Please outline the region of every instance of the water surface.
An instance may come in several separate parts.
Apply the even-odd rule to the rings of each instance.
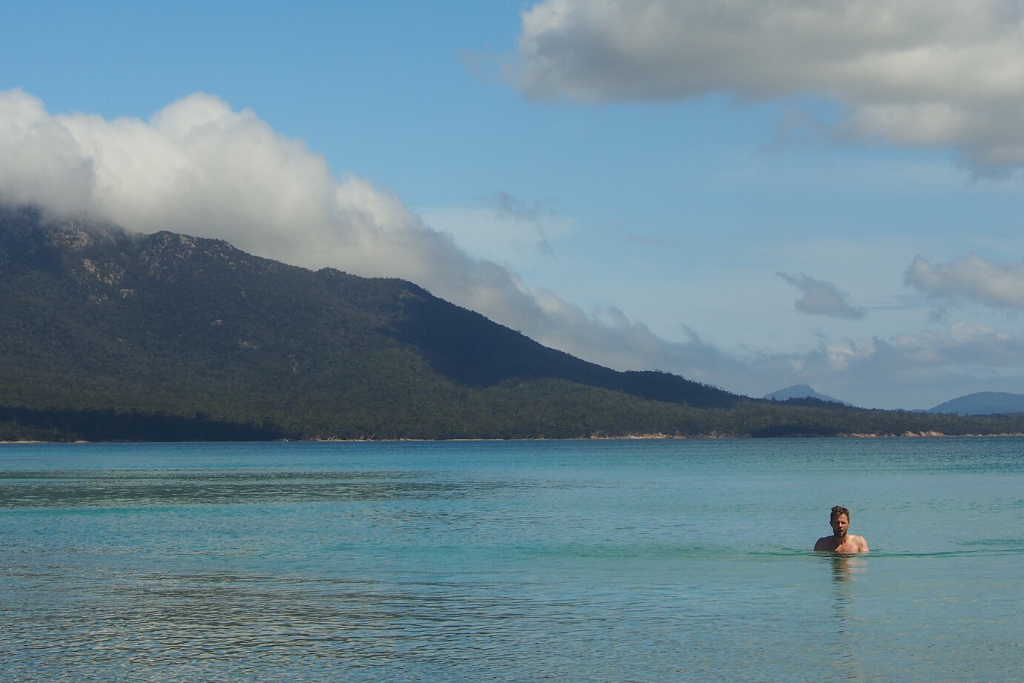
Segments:
[[[0,445],[0,681],[319,681],[323,680],[794,681],[1021,681],[1024,646],[1024,439],[878,439],[548,442]],[[852,508],[851,531],[866,536],[873,551],[866,557],[842,558],[808,552],[817,537],[828,533],[828,509],[837,502]]]

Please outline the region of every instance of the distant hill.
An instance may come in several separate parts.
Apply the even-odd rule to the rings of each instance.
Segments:
[[[0,440],[185,440],[419,438],[555,438],[639,435],[702,436],[820,436],[853,433],[901,434],[940,431],[946,434],[1024,432],[1024,418],[967,418],[758,401],[662,372],[617,372],[546,347],[481,315],[446,302],[406,280],[361,278],[327,268],[316,272],[249,255],[224,242],[168,232],[145,236],[84,220],[48,221],[36,209],[0,207]]]
[[[933,414],[953,413],[960,415],[987,415],[1024,413],[1024,394],[1018,394],[1003,392],[979,392],[956,398],[938,405],[926,411]]]
[[[815,399],[819,401],[844,405],[848,404],[826,395],[818,393],[811,386],[804,384],[798,384],[771,393],[764,396],[764,400],[781,401],[786,401],[794,399]]]

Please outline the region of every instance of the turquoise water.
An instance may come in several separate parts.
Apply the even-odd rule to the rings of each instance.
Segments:
[[[1003,438],[546,442],[0,445],[0,680],[33,681],[710,681],[1021,681],[1024,676],[1024,439]],[[836,503],[852,508],[851,532],[865,535],[873,551],[866,557],[840,558],[808,552],[817,537],[828,534],[828,510]]]

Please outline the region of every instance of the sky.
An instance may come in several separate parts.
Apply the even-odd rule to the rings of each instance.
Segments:
[[[163,229],[226,240],[252,253],[311,268],[332,267],[365,276],[402,277],[553,347],[617,369],[658,369],[756,397],[800,382],[856,406],[920,409],[975,391],[1024,391],[1024,5],[1018,0],[847,0],[570,0],[463,2],[18,2],[0,1],[6,36],[0,43],[0,202],[37,204],[56,216],[87,214],[145,233]]]

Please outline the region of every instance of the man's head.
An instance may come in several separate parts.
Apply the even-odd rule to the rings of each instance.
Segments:
[[[849,510],[842,506],[837,505],[832,508],[830,516],[830,524],[836,537],[845,537],[849,526]]]

